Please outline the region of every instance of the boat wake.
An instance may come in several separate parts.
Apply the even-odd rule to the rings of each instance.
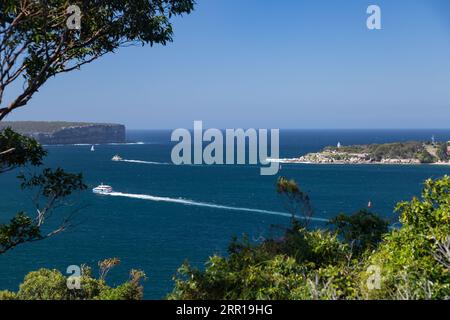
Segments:
[[[170,163],[162,162],[142,161],[144,160],[133,160],[124,159],[120,160],[116,160],[119,162],[135,163],[142,164],[159,165],[171,165]]]
[[[292,158],[279,159],[271,158],[267,158],[266,161],[270,163],[290,164],[312,164],[312,162],[304,161],[299,161],[298,159]]]
[[[140,141],[136,142],[132,142],[116,143],[107,143],[107,145],[143,145],[147,144],[147,143]]]
[[[106,194],[110,196],[131,198],[157,202],[162,202],[175,203],[184,205],[189,206],[194,206],[212,208],[222,210],[257,213],[262,214],[281,216],[290,218],[291,214],[283,212],[272,211],[268,210],[256,209],[240,207],[227,206],[204,202],[199,202],[191,200],[179,198],[173,198],[139,194],[133,194],[117,192],[111,192],[111,193]],[[329,222],[329,220],[320,218],[310,218],[311,221],[324,222]],[[306,219],[303,217],[296,217],[299,219]]]

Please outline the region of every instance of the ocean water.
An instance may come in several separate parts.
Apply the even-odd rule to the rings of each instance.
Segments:
[[[419,195],[423,181],[429,177],[437,178],[450,173],[450,167],[428,165],[410,166],[362,165],[322,165],[284,164],[278,176],[259,176],[259,166],[175,166],[170,164],[170,131],[128,131],[128,140],[143,142],[136,144],[98,145],[95,152],[90,152],[90,146],[49,146],[45,165],[52,167],[62,166],[68,171],[83,172],[86,184],[91,188],[103,182],[112,185],[117,192],[112,196],[97,196],[88,191],[75,195],[52,218],[49,227],[61,217],[76,212],[75,224],[73,228],[50,239],[20,246],[0,256],[0,289],[17,290],[19,284],[29,271],[45,267],[65,271],[68,266],[86,264],[93,266],[95,275],[97,261],[111,257],[119,257],[122,263],[108,274],[108,281],[112,286],[128,279],[128,271],[133,268],[143,269],[149,278],[145,283],[145,299],[163,299],[173,286],[172,278],[179,266],[186,260],[201,268],[211,254],[226,254],[226,248],[232,237],[246,234],[254,241],[277,234],[282,226],[288,225],[289,221],[280,198],[275,191],[275,183],[279,175],[296,179],[302,189],[310,194],[315,210],[314,227],[325,227],[322,221],[342,212],[350,213],[367,206],[369,199],[373,204],[373,211],[394,222],[398,216],[392,211],[396,203]],[[280,136],[280,157],[285,158],[299,156],[308,152],[317,151],[327,145],[373,143],[415,140],[429,140],[433,134],[440,141],[450,140],[450,130],[284,130]],[[0,175],[0,222],[7,222],[19,209],[33,213],[32,192],[21,191],[15,178],[17,171]],[[131,162],[111,162],[111,157],[117,153]]]

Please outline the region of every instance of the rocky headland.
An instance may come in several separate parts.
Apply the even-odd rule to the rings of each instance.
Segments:
[[[97,123],[71,122],[54,122],[32,121],[11,121],[9,122],[0,122],[0,130],[9,127],[21,134],[32,137],[44,145],[71,144],[95,144],[118,143],[122,143],[126,142],[126,133],[125,126],[121,124]]]
[[[320,152],[307,154],[298,158],[280,160],[279,162],[290,163],[334,164],[401,164],[405,165],[414,164],[433,164],[450,165],[450,142],[422,142],[412,141],[410,142],[380,144],[360,145],[347,146],[327,147]]]

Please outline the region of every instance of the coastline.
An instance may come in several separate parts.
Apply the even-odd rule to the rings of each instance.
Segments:
[[[450,162],[421,163],[412,162],[410,163],[388,162],[352,162],[338,161],[332,162],[306,161],[295,159],[268,159],[265,161],[270,162],[284,164],[294,164],[317,165],[340,165],[338,166],[347,165],[367,165],[400,166],[450,166]]]
[[[378,144],[356,145],[343,146],[339,141],[336,147],[327,146],[320,151],[305,154],[296,158],[284,158],[280,159],[268,158],[267,161],[270,162],[301,164],[325,164],[348,165],[419,165],[423,164],[427,165],[446,166],[450,166],[450,142],[436,142],[433,137],[433,142],[426,142],[414,141]]]

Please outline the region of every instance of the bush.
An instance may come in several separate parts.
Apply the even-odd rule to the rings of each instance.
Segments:
[[[437,241],[445,240],[450,233],[450,178],[445,176],[442,180],[427,180],[420,200],[416,198],[409,202],[400,203],[396,208],[400,213],[401,228],[388,234],[379,247],[370,257],[367,263],[379,267],[381,272],[381,287],[377,290],[365,291],[364,295],[369,298],[410,299],[443,299],[450,296],[450,270],[436,259]],[[367,274],[362,274],[363,281],[367,280]]]
[[[17,295],[15,293],[5,290],[4,291],[0,291],[0,301],[5,300],[17,300]]]
[[[141,285],[141,280],[145,279],[145,274],[141,271],[132,270],[130,274],[130,280],[116,287],[112,287],[108,286],[103,278],[98,279],[92,278],[91,269],[87,267],[82,267],[82,275],[80,279],[81,289],[69,289],[67,285],[67,278],[59,270],[41,269],[27,274],[17,293],[13,293],[8,291],[0,291],[0,300],[140,300],[143,296],[143,289]]]
[[[234,241],[231,245],[229,250],[230,254],[227,258],[216,256],[211,257],[207,263],[206,270],[202,272],[186,263],[178,270],[178,274],[175,279],[175,288],[168,299],[243,299],[247,300],[260,299],[328,299],[341,297],[344,293],[349,294],[353,287],[348,285],[353,277],[350,268],[345,267],[349,253],[349,247],[338,240],[335,234],[322,231],[310,231],[294,228],[287,230],[285,238],[278,240],[270,240],[258,245],[251,244],[245,239],[241,242]]]
[[[360,253],[366,250],[374,249],[382,239],[382,236],[388,232],[388,222],[382,219],[375,214],[364,209],[351,215],[341,214],[332,219],[329,224],[334,226],[338,235],[342,237],[343,241],[351,245],[356,253]]]
[[[422,198],[398,204],[397,209],[400,213],[401,228],[388,231],[386,222],[365,210],[349,217],[340,216],[333,221],[337,223],[338,231],[308,231],[294,222],[281,239],[270,239],[258,244],[252,244],[246,239],[240,242],[234,240],[230,246],[228,257],[213,256],[209,259],[204,271],[192,267],[186,262],[180,269],[175,279],[175,288],[167,298],[172,299],[387,299],[448,299],[450,295],[450,260],[442,244],[450,244],[450,177],[445,177],[439,180],[426,180]],[[362,250],[355,250],[348,244],[356,241]],[[379,279],[370,287],[374,276]],[[379,274],[374,274],[373,270],[378,270]]]
[[[58,270],[41,269],[40,270],[31,272],[25,277],[24,281],[20,286],[17,296],[18,300],[70,300],[72,291],[67,288],[66,279]]]

